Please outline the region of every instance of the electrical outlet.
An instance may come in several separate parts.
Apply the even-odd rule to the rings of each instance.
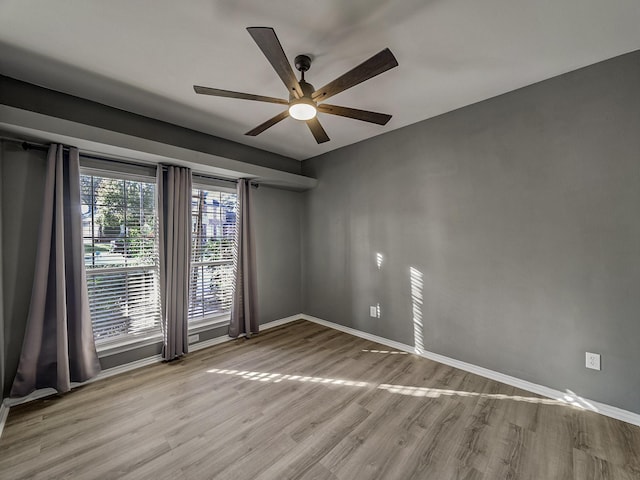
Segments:
[[[193,334],[195,335],[190,335],[188,338],[188,343],[190,344],[195,343],[199,341],[199,334]]]
[[[600,354],[588,352],[586,352],[586,366],[587,368],[597,370],[601,370],[601,363]]]
[[[370,306],[370,317],[377,318],[378,316],[378,310],[377,306]]]

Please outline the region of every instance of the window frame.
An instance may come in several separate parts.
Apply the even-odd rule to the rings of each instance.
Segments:
[[[216,313],[193,319],[188,318],[188,329],[189,333],[196,333],[218,327],[227,326],[230,322],[231,316],[230,312]],[[224,193],[237,194],[236,188],[227,187],[222,185],[220,181],[214,180],[208,182],[206,177],[202,177],[194,175],[192,179],[192,192],[197,189],[212,192],[220,192]],[[229,260],[198,262],[204,265],[233,265],[234,259]],[[193,257],[190,261],[190,276],[194,265]],[[237,246],[234,238],[234,257],[237,253]],[[236,216],[237,214],[237,195],[236,197]],[[191,240],[193,243],[193,236]]]
[[[153,202],[155,218],[155,245],[156,253],[159,246],[158,217],[157,181],[151,167],[123,164],[113,164],[108,160],[92,160],[87,167],[81,156],[80,176],[88,176],[135,182],[142,182],[155,185]],[[158,319],[158,327],[136,333],[129,333],[103,339],[95,339],[96,351],[104,356],[131,350],[135,348],[158,343],[163,337],[161,321],[161,292],[158,291],[157,301]],[[160,262],[157,256],[154,265],[137,265],[99,269],[88,268],[83,256],[87,289],[89,285],[90,278],[101,273],[122,273],[149,270],[155,270],[156,280],[159,289]],[[92,219],[92,233],[95,227],[95,220]],[[110,168],[101,168],[103,164]],[[85,236],[83,232],[83,246]],[[92,331],[93,329],[93,316],[92,318]]]

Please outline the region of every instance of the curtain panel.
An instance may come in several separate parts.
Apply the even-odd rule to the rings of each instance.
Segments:
[[[189,295],[189,279],[191,256],[191,206],[192,184],[191,170],[183,167],[158,165],[157,174],[159,237],[161,318],[163,333],[163,343],[162,356],[166,362],[188,353],[188,317]]]
[[[234,288],[232,302],[231,319],[229,327],[229,336],[236,337],[242,335],[251,336],[251,334],[259,332],[259,327],[257,305],[257,288],[255,242],[255,234],[253,226],[252,191],[249,179],[239,179],[237,187],[238,212],[236,226],[236,249],[234,265]]]
[[[71,382],[84,382],[97,375],[100,371],[91,322],[85,272],[80,197],[79,154],[77,148],[70,148],[68,154],[62,145],[51,145],[48,152],[45,186],[40,227],[37,246],[36,263],[30,306],[18,370],[11,389],[10,397],[25,396],[37,389],[51,387],[62,393],[71,390]]]

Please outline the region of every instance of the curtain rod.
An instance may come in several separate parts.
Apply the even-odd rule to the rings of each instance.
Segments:
[[[107,161],[128,165],[139,166],[149,166],[146,165],[130,161],[102,157],[80,152],[80,155],[86,158],[91,159]],[[24,141],[21,145],[24,151],[33,150],[44,151],[48,151],[49,146],[45,144],[40,144],[29,142]],[[70,147],[62,144],[64,151],[69,151]]]
[[[80,155],[86,158],[90,159],[113,162],[128,165],[142,167],[149,167],[151,164],[136,163],[138,162],[109,158],[80,152]],[[24,141],[20,144],[25,151],[29,150],[48,151],[48,145]],[[238,179],[232,179],[220,177],[199,173],[192,173],[192,176],[202,178],[236,184],[238,183]],[[4,139],[20,143],[20,140],[3,137]],[[258,188],[259,184],[251,182],[250,185],[254,188]],[[63,145],[64,151],[69,151],[70,146]],[[163,169],[167,169],[165,165],[162,165]]]

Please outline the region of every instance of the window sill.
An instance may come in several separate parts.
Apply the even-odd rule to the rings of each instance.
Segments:
[[[188,327],[188,331],[190,334],[194,334],[209,330],[216,328],[225,326],[229,325],[230,321],[230,314],[226,313],[225,314],[212,316],[197,320],[190,323]]]
[[[143,336],[110,341],[112,342],[107,341],[102,344],[97,344],[96,349],[100,358],[125,352],[162,342],[163,337],[161,332],[156,332]],[[188,327],[188,334],[194,334],[229,325],[230,319],[230,314],[223,314],[221,315],[211,316],[191,323]]]
[[[96,349],[98,353],[99,358],[117,354],[150,345],[161,343],[163,338],[161,332],[155,332],[144,336],[123,339],[96,345]]]

